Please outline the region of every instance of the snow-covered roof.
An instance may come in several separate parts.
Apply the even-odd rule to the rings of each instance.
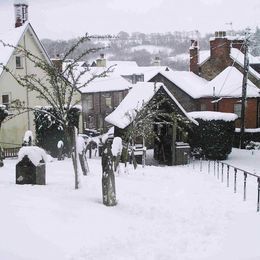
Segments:
[[[235,48],[231,48],[230,55],[231,58],[235,61],[241,66],[244,67],[244,54],[239,50]],[[250,73],[258,79],[260,79],[260,74],[251,67],[249,65],[249,73]],[[256,58],[250,54],[248,54],[249,59],[249,63],[256,63]],[[253,61],[255,62],[252,62]]]
[[[105,118],[105,121],[114,125],[122,129],[126,127],[134,120],[136,111],[140,111],[144,105],[148,103],[157,92],[161,88],[163,88],[171,99],[173,100],[183,113],[188,118],[195,123],[196,123],[186,112],[180,104],[164,85],[161,83],[156,84],[148,82],[138,82],[134,86],[123,100],[115,110]]]
[[[210,50],[202,50],[204,51],[199,51],[199,65],[201,65],[207,60],[210,58]]]
[[[92,81],[86,86],[80,89],[79,89],[81,93],[90,93],[99,92],[118,91],[127,90],[131,88],[132,86],[132,84],[120,76],[118,75],[113,75],[113,74],[106,77],[97,78]]]
[[[201,119],[205,121],[217,120],[221,120],[229,122],[230,121],[235,121],[238,117],[236,114],[232,113],[217,112],[211,111],[195,111],[193,112],[189,112],[188,115],[195,119]]]
[[[172,71],[168,71],[160,72],[161,76],[162,75],[172,82],[181,89],[189,95],[194,98],[199,98],[204,95],[208,95],[208,91],[207,90],[206,85],[208,81],[198,76],[192,72],[184,71],[174,71],[170,70]]]
[[[239,70],[234,67],[229,66],[231,67],[228,67],[224,70],[207,84],[208,96],[212,96],[213,94],[213,88],[215,88],[215,95],[218,97],[241,97],[242,95],[242,89],[243,75]],[[247,82],[247,97],[259,97],[259,88],[257,88],[249,79]]]
[[[12,55],[14,51],[15,51],[13,47],[4,46],[3,43],[11,45],[16,47],[27,30],[30,30],[32,37],[34,37],[35,41],[45,58],[50,62],[49,56],[38,38],[30,23],[29,22],[25,22],[22,26],[15,28],[13,28],[5,32],[1,33],[0,34],[0,64],[4,65],[6,66]],[[3,70],[0,66],[0,76]]]
[[[243,74],[239,70],[234,67],[229,66],[225,69],[212,80],[208,81],[202,78],[191,72],[183,71],[173,71],[159,72],[161,74],[190,96],[195,99],[206,97],[210,97],[214,96],[214,92],[216,97],[229,97],[227,98],[236,97],[242,97],[242,88]],[[247,97],[259,97],[259,88],[255,85],[249,80],[247,82]]]
[[[13,46],[17,46],[17,45],[28,26],[28,22],[23,25],[17,28],[14,28],[6,32],[2,33],[0,33],[0,64],[6,65],[8,62],[14,50],[12,47],[5,47],[3,44],[3,43],[8,44]],[[2,73],[2,69],[0,66],[0,74]]]
[[[26,0],[14,0],[14,4],[17,5],[21,4],[28,5],[28,1]]]

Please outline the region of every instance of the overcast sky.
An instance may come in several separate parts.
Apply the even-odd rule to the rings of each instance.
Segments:
[[[157,0],[53,0],[27,0],[29,3],[29,19],[40,38],[63,39],[68,39],[73,37],[80,36],[87,32],[91,34],[116,34],[122,30],[130,33],[135,31],[144,32],[152,32],[187,31],[198,30],[202,33],[209,32],[213,32],[217,30],[226,30],[231,28],[226,23],[232,22],[235,30],[240,29],[244,29],[248,26],[254,29],[256,26],[260,26],[260,0]],[[14,17],[13,0],[0,0],[0,28],[12,27],[14,23]]]

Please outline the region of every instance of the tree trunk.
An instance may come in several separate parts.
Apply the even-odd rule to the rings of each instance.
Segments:
[[[102,188],[103,200],[103,204],[107,206],[114,206],[117,204],[116,200],[115,179],[113,168],[113,156],[111,150],[111,142],[107,139],[106,143],[103,148],[102,159]]]
[[[81,166],[81,167],[83,174],[84,175],[86,176],[89,172],[89,168],[87,160],[87,157],[85,152],[84,150],[82,154],[79,154],[79,158]]]
[[[74,170],[75,178],[75,189],[78,189],[79,187],[79,180],[78,169],[77,158],[78,154],[77,149],[77,129],[78,128],[74,127],[73,139],[73,143],[72,158]]]

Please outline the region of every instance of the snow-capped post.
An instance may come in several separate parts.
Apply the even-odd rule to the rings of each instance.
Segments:
[[[58,152],[58,160],[64,160],[63,151],[64,144],[62,140],[59,140],[57,144]]]
[[[121,156],[123,147],[122,144],[122,139],[120,137],[116,137],[113,139],[112,148],[112,153],[114,157],[113,162],[114,160],[114,171],[116,172],[118,168],[120,161]]]
[[[33,135],[31,130],[27,130],[25,133],[23,140],[23,144],[21,145],[26,146],[32,146],[33,139]]]
[[[108,138],[108,135],[104,135],[102,139],[103,146],[102,161],[102,186],[103,204],[107,206],[115,206],[117,203],[116,199],[115,178],[113,167],[113,163],[112,144],[112,138]]]
[[[78,136],[77,139],[77,147],[79,159],[80,162],[83,175],[85,175],[86,176],[89,171],[89,169],[86,155],[87,149],[87,145],[83,137],[82,136]]]
[[[79,182],[78,165],[78,159],[77,142],[78,130],[75,126],[73,129],[73,144],[72,157],[74,170],[75,178],[75,189],[78,189],[79,188],[80,180]]]

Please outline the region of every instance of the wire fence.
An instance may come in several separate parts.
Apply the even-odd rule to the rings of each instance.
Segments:
[[[221,183],[225,183],[227,188],[232,188],[234,193],[241,193],[242,191],[243,197],[243,201],[252,200],[256,200],[256,211],[260,213],[260,175],[251,172],[240,168],[222,161],[217,161],[207,160],[204,158],[195,159],[195,157],[190,157],[188,166],[194,169],[199,169],[199,172],[211,174],[218,179]]]

